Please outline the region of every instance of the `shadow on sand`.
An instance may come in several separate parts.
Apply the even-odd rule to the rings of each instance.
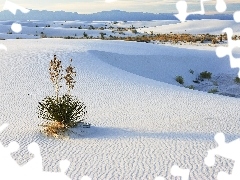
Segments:
[[[81,129],[76,129],[72,131],[75,132],[70,134],[70,138],[75,139],[82,138],[111,139],[117,139],[122,138],[120,139],[127,138],[141,138],[139,137],[148,138],[155,138],[169,140],[186,140],[193,141],[191,140],[198,141],[214,141],[214,137],[216,133],[203,133],[183,132],[155,132],[137,131],[128,129],[111,127],[101,127],[91,126],[91,128],[88,128],[84,129],[84,132],[81,132]],[[232,141],[236,139],[240,138],[240,135],[236,134],[225,134],[226,142]]]

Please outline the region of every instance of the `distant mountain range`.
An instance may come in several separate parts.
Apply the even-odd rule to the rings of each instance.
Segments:
[[[0,20],[33,20],[56,21],[64,21],[62,20],[71,21],[75,20],[88,21],[138,21],[161,20],[177,20],[173,13],[162,13],[156,14],[152,13],[134,12],[129,12],[117,10],[108,11],[104,11],[91,14],[79,14],[75,12],[74,13],[70,12],[60,11],[49,11],[45,10],[41,11],[37,10],[30,10],[30,12],[26,14],[22,13],[18,10],[16,15],[14,15],[9,11],[0,11]],[[233,20],[233,16],[229,14],[216,14],[212,15],[190,15],[187,20],[200,19],[212,19],[229,20]]]

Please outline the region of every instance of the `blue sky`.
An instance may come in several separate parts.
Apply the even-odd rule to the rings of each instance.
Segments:
[[[33,0],[9,0],[12,2],[22,6],[26,8],[37,10],[48,10],[57,11],[62,10],[70,12],[77,12],[81,14],[88,14],[96,12],[111,10],[117,10],[115,9],[122,10],[132,12],[140,12],[163,13],[177,13],[175,4],[179,0],[50,0],[52,1],[46,0],[39,0],[41,1]],[[227,4],[227,13],[232,13],[236,11],[240,11],[240,0],[224,0]],[[188,12],[196,11],[200,11],[200,0],[185,0],[188,4]],[[204,2],[205,6],[206,13],[217,13],[215,7],[217,0],[204,0],[207,2]],[[5,0],[0,0],[0,4],[4,5]],[[107,1],[115,1],[113,2],[105,2]]]

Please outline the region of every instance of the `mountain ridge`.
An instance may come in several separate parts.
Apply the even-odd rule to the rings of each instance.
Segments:
[[[161,13],[157,14],[145,12],[128,12],[119,10],[115,10],[98,12],[90,14],[80,14],[76,12],[55,11],[39,10],[31,10],[30,8],[30,12],[26,14],[22,13],[18,10],[16,15],[14,15],[9,11],[5,10],[0,12],[0,20],[35,20],[58,21],[64,20],[69,21],[79,20],[84,21],[140,21],[161,20],[177,20],[173,13]],[[192,15],[188,16],[187,20],[212,19],[229,20],[233,20],[233,16],[230,14],[213,14],[211,15]]]

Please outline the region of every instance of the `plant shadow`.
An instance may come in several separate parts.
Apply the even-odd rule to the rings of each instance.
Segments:
[[[191,140],[198,141],[215,141],[214,136],[218,133],[210,133],[178,132],[151,132],[137,131],[129,129],[122,128],[108,127],[103,127],[91,126],[91,128],[77,128],[68,136],[72,139],[79,139],[83,138],[94,139],[109,139],[140,138],[140,137],[147,138],[154,138],[168,140],[182,140],[193,141]],[[240,138],[240,134],[225,134],[226,143],[234,140]],[[86,130],[84,131],[86,132],[81,132],[82,129]]]

